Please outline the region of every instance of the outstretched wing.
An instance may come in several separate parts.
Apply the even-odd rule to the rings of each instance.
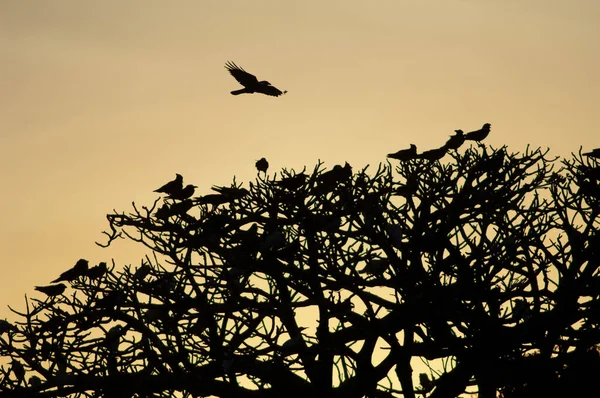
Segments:
[[[237,81],[245,87],[254,86],[258,84],[257,78],[232,62],[228,61],[225,66],[228,71]]]
[[[282,92],[282,91],[271,85],[265,85],[261,84],[256,90],[256,91],[270,96],[273,96],[277,97],[283,94],[287,93],[287,91]]]

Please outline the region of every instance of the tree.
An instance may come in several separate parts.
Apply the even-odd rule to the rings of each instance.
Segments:
[[[110,266],[105,272],[75,277],[62,295],[28,301],[27,311],[16,313],[18,321],[0,323],[0,354],[4,359],[0,396],[73,397],[283,397],[454,397],[475,392],[480,397],[521,397],[548,393],[573,396],[597,388],[591,375],[600,369],[598,355],[600,308],[599,248],[600,168],[592,159],[553,160],[541,149],[512,153],[478,144],[462,153],[450,151],[450,163],[417,159],[385,164],[369,175],[366,168],[353,174],[349,164],[324,171],[320,162],[311,173],[282,170],[280,178],[258,177],[246,190],[237,186],[216,188],[217,194],[182,200],[158,199],[150,206],[107,215],[110,228],[107,245],[122,237],[150,247],[155,256],[145,258],[139,268]],[[414,370],[420,363],[428,372]]]

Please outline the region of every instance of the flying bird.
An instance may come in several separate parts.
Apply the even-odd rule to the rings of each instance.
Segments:
[[[183,179],[182,175],[178,174],[176,174],[176,178],[157,189],[153,192],[164,193],[165,193],[169,195],[178,193],[179,192],[183,189]]]
[[[483,140],[488,136],[490,132],[491,124],[489,123],[485,123],[481,129],[467,133],[465,136],[465,139],[479,142]]]
[[[170,199],[179,200],[184,200],[190,198],[194,193],[197,186],[189,184],[186,186],[178,192],[176,192],[169,194],[168,198]]]
[[[242,89],[231,91],[231,95],[237,95],[245,93],[260,93],[271,96],[277,97],[283,94],[287,93],[287,91],[282,91],[273,86],[267,81],[260,81],[254,76],[232,62],[227,62],[225,67],[229,72],[244,88]]]
[[[37,286],[36,285],[35,290],[39,291],[45,294],[50,297],[58,296],[59,295],[63,294],[67,286],[62,283],[59,284],[55,285],[41,286]]]
[[[417,149],[416,145],[412,144],[410,144],[410,148],[401,150],[395,153],[389,154],[386,156],[389,158],[400,160],[402,161],[409,160],[417,158]]]
[[[459,129],[458,130],[454,130],[456,134],[450,137],[444,146],[448,149],[450,150],[451,149],[456,150],[461,146],[462,146],[466,138],[463,131]]]
[[[79,259],[76,263],[72,268],[64,272],[56,279],[50,283],[55,283],[63,281],[72,281],[86,274],[88,270],[88,261],[84,259]]]
[[[600,148],[596,148],[591,151],[591,152],[581,154],[584,156],[586,156],[594,158],[600,159]]]
[[[266,174],[267,168],[268,170],[269,165],[268,161],[264,157],[257,161],[256,161],[255,165],[258,171],[258,172],[262,172]]]

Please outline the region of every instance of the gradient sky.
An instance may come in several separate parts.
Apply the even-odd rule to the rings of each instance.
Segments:
[[[34,285],[46,284],[82,257],[94,264],[114,258],[117,264],[139,264],[144,249],[121,240],[107,250],[95,246],[108,226],[105,215],[113,210],[130,211],[132,202],[149,206],[157,196],[152,191],[179,173],[206,194],[212,184],[229,185],[234,175],[246,186],[256,175],[253,161],[265,155],[273,172],[285,168],[312,168],[319,158],[329,166],[348,160],[356,170],[385,160],[385,155],[414,143],[422,150],[442,145],[454,129],[473,130],[490,121],[493,130],[486,142],[495,147],[507,144],[510,151],[523,151],[527,145],[549,147],[554,155],[568,156],[572,152],[599,147],[600,103],[600,2],[593,0],[397,0],[290,1],[206,0],[199,1],[107,0],[7,1],[0,2],[0,174],[3,189],[0,204],[4,214],[0,231],[0,317],[8,315],[7,304],[24,309],[23,295],[32,296]],[[229,92],[240,87],[223,67],[228,59],[289,93],[279,99],[258,95],[231,96]]]

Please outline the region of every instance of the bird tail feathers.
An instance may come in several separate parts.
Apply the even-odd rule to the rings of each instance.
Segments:
[[[239,90],[231,91],[232,96],[233,95],[237,95],[241,94],[246,93],[246,90],[245,89],[241,89]]]

